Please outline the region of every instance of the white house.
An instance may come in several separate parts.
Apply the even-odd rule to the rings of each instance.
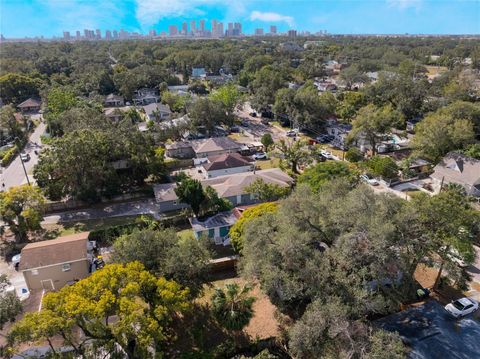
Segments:
[[[154,121],[158,121],[169,120],[172,112],[171,111],[168,105],[166,105],[159,103],[150,103],[150,104],[143,106],[145,113],[149,120]]]

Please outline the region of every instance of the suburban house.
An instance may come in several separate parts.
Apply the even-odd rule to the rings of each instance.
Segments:
[[[331,81],[325,80],[327,81],[315,81],[314,84],[317,88],[319,92],[334,92],[338,89],[337,88],[336,84]]]
[[[242,147],[242,145],[231,139],[227,137],[213,137],[211,138],[191,141],[193,150],[197,158],[205,158],[222,155],[222,154],[233,153],[240,151]]]
[[[88,276],[90,272],[93,257],[89,251],[88,232],[84,232],[58,238],[56,239],[27,244],[22,250],[19,269],[23,274],[27,285],[30,291],[41,290],[58,290],[65,286],[73,283]]]
[[[188,91],[189,86],[187,85],[171,85],[173,86],[168,86],[168,91],[175,94],[182,96],[189,94],[189,89]]]
[[[170,144],[166,144],[165,146],[166,152],[165,151],[166,156],[171,158],[186,159],[190,159],[194,157],[195,155],[190,141],[178,141]]]
[[[160,98],[156,89],[144,88],[143,88],[136,91],[134,97],[133,96],[133,101],[136,106],[144,106],[149,104],[158,102]]]
[[[335,119],[327,120],[326,129],[327,134],[333,136],[332,145],[340,148],[344,148],[346,144],[346,139],[348,135],[352,128],[351,124],[344,124],[340,123]]]
[[[171,113],[170,106],[159,103],[150,103],[150,104],[143,106],[145,113],[149,120],[154,121],[156,121],[169,120],[172,112]]]
[[[228,235],[230,229],[236,222],[238,218],[233,211],[227,211],[225,212],[221,212],[217,214],[202,221],[195,217],[189,218],[190,223],[196,239],[198,239],[204,235],[210,239],[214,240],[217,245],[223,244],[228,246],[229,242],[224,240]]]
[[[416,158],[418,159],[414,159],[409,165],[408,169],[416,176],[423,176],[421,175],[427,176],[427,174],[431,171],[432,165],[429,161],[420,158]]]
[[[112,93],[105,97],[104,106],[107,107],[117,107],[124,106],[124,98],[120,96],[116,95]]]
[[[434,168],[434,172],[430,175],[436,185],[439,186],[451,183],[461,185],[465,190],[468,195],[480,197],[480,160],[478,160],[456,152],[449,152]]]
[[[213,138],[185,141],[181,141],[166,145],[166,156],[174,158],[205,158],[222,155],[222,154],[235,153],[241,151],[242,145],[227,137],[211,137]]]
[[[223,244],[225,246],[230,244],[228,237],[229,231],[230,229],[242,215],[245,209],[255,206],[249,205],[247,206],[239,206],[230,211],[221,212],[203,221],[193,217],[189,219],[195,238],[199,239],[202,235],[215,241],[217,245]]]
[[[249,157],[243,156],[238,153],[229,153],[218,156],[209,158],[208,161],[201,164],[202,171],[206,179],[207,178],[212,178],[224,175],[246,172],[253,170],[253,159]]]
[[[206,179],[201,181],[203,187],[205,188],[209,186],[216,190],[219,197],[229,200],[235,206],[242,204],[251,204],[260,202],[253,193],[247,193],[247,187],[257,180],[263,180],[265,183],[274,184],[284,187],[290,187],[293,183],[293,179],[278,168],[272,168],[263,170],[238,173]],[[158,204],[160,213],[186,208],[187,204],[179,203],[175,191],[176,183],[167,183],[165,184],[159,184],[154,186],[155,197]]]
[[[207,75],[206,74],[205,68],[201,67],[196,67],[192,68],[192,74],[191,78],[194,79],[205,79]]]
[[[17,106],[23,114],[28,113],[35,113],[41,110],[41,101],[37,100],[38,99],[29,98],[21,103]]]
[[[121,107],[123,108],[108,108],[104,109],[104,115],[110,120],[114,122],[118,122],[124,119],[125,113],[130,108],[126,107]]]

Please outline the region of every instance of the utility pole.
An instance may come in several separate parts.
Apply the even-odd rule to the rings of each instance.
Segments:
[[[25,177],[26,175],[27,182],[29,186],[31,185],[29,180],[27,172],[25,167],[24,162],[22,158],[22,155],[23,154],[19,153],[21,162],[24,171]],[[20,145],[19,147],[20,141],[18,137],[15,138],[17,148],[18,148],[20,153],[20,147]]]

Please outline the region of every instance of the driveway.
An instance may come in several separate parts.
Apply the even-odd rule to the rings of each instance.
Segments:
[[[421,359],[436,359],[440,358],[459,359],[467,359],[480,358],[480,329],[479,310],[475,313],[460,319],[456,319],[451,316],[444,310],[443,306],[434,300],[431,300],[424,305],[406,310],[396,314],[391,315],[376,322],[379,327],[389,331],[395,331],[399,333],[405,343],[411,347],[410,358]]]
[[[46,123],[41,122],[35,129],[31,135],[28,142],[25,147],[23,153],[28,153],[32,159],[24,163],[30,182],[33,183],[34,181],[32,173],[34,167],[38,162],[38,155],[33,151],[39,152],[41,143],[41,136],[45,133],[46,127]],[[1,176],[1,180],[5,185],[5,189],[15,186],[18,186],[27,183],[25,173],[22,167],[20,156],[17,156],[13,162],[6,168],[3,168],[3,172]]]
[[[466,268],[468,273],[471,274],[472,278],[472,282],[476,282],[478,286],[477,291],[479,287],[480,289],[480,247],[478,246],[474,246],[475,251],[476,255],[476,258],[474,263]]]

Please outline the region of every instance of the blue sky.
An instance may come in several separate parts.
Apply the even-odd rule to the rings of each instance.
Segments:
[[[71,0],[0,0],[0,31],[5,37],[44,36],[62,36],[63,29],[70,31],[101,28],[102,32],[108,29],[121,29],[146,33],[151,29],[159,31],[167,30],[170,24],[181,25],[182,20],[205,19],[210,28],[210,19],[216,19],[226,22],[234,21],[241,22],[245,32],[250,33],[257,27],[263,27],[266,31],[271,23],[277,26],[279,31],[285,31],[291,28],[315,32],[319,30],[326,30],[331,33],[415,33],[438,34],[480,34],[480,0],[267,0]]]

